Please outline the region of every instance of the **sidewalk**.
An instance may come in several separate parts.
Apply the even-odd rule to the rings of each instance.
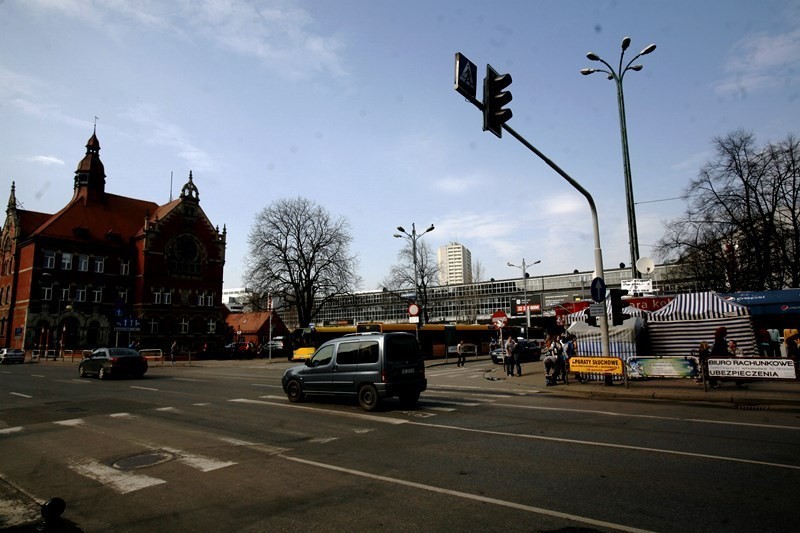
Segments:
[[[469,358],[464,370],[455,366],[455,359],[429,361],[427,367],[431,369],[451,368],[455,371],[468,371],[471,365],[492,366],[484,375],[479,388],[499,391],[515,389],[526,389],[544,394],[615,398],[667,400],[671,401],[728,403],[745,408],[749,406],[775,406],[800,408],[800,381],[760,381],[747,383],[745,388],[737,388],[734,382],[723,382],[721,388],[704,390],[703,384],[698,384],[692,379],[666,379],[628,380],[627,386],[621,381],[615,381],[611,387],[597,381],[581,383],[569,376],[569,384],[560,383],[554,386],[546,386],[544,366],[542,362],[529,362],[522,365],[523,376],[508,377],[502,365],[492,363],[488,355],[475,358]],[[463,385],[475,387],[475,380],[465,380]]]

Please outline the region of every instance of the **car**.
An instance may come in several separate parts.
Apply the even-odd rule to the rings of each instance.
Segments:
[[[542,350],[539,341],[530,339],[518,339],[517,342],[521,351],[521,357],[520,362],[533,362],[540,361]],[[491,351],[490,354],[492,361],[496,364],[503,364],[504,362],[505,348],[496,348]]]
[[[384,333],[355,333],[324,342],[305,364],[292,367],[286,370],[282,378],[282,386],[290,402],[300,402],[311,396],[324,395],[354,398],[366,412],[376,410],[385,398],[398,397],[404,407],[413,407],[427,387],[424,358],[414,334],[402,332]]]
[[[0,364],[15,363],[24,363],[25,357],[25,352],[20,349],[4,348],[0,350]]]
[[[134,349],[119,347],[106,347],[93,350],[89,356],[81,361],[79,365],[79,376],[84,377],[94,375],[101,379],[126,376],[126,377],[143,378],[148,369],[147,359]]]

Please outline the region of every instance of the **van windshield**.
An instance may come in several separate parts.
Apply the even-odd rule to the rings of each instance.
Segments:
[[[417,340],[411,335],[401,334],[403,335],[390,335],[385,338],[385,354],[387,362],[394,362],[417,361],[423,359]]]

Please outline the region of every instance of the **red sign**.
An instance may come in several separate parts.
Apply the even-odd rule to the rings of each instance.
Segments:
[[[490,320],[494,323],[497,328],[503,328],[508,321],[508,317],[505,312],[501,310],[498,310],[493,313]]]
[[[409,316],[418,316],[419,314],[420,309],[418,305],[411,303],[408,308],[408,312]]]

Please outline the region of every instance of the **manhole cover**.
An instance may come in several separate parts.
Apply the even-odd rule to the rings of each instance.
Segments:
[[[112,465],[112,467],[121,470],[130,470],[148,467],[167,462],[172,460],[176,457],[171,453],[159,450],[131,456],[117,460]]]

